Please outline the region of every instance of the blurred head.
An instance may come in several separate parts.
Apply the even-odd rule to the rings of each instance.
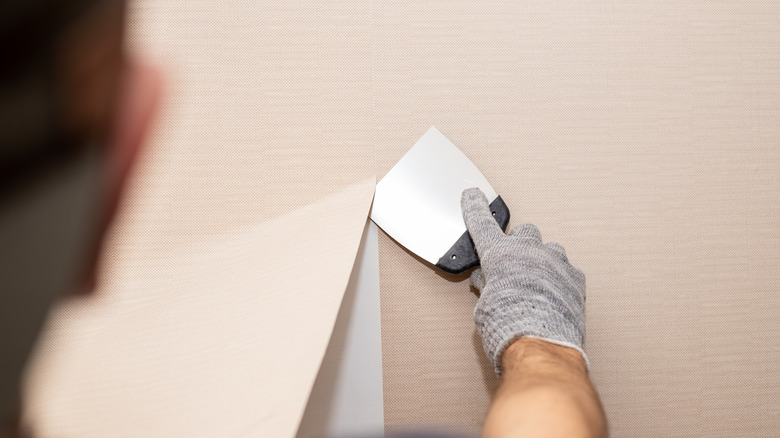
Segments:
[[[23,367],[52,303],[64,295],[89,290],[96,258],[102,237],[116,207],[123,183],[130,169],[155,106],[159,90],[159,76],[155,70],[128,59],[123,48],[125,4],[123,0],[4,0],[0,5],[0,359],[0,420],[8,418],[14,408]]]

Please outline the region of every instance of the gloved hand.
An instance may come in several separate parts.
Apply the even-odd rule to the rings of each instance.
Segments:
[[[585,331],[584,307],[585,295],[585,275],[569,263],[565,250],[560,244],[554,242],[543,244],[539,230],[532,224],[522,224],[513,229],[506,236],[492,216],[487,198],[477,187],[463,191],[461,204],[466,225],[476,248],[482,266],[472,273],[471,282],[481,293],[473,314],[486,354],[494,365],[496,373],[500,376],[501,355],[510,344],[521,337],[531,337],[572,348],[580,351],[587,364],[587,358],[583,350]]]

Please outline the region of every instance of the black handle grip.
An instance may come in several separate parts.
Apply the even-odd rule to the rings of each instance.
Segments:
[[[461,273],[475,266],[479,265],[479,259],[472,240],[467,230],[446,253],[446,254],[439,259],[435,266],[443,271],[454,274]],[[490,205],[490,209],[502,230],[506,231],[510,217],[509,209],[499,195]]]

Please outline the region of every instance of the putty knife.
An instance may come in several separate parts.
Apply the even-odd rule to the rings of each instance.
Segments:
[[[462,215],[460,203],[462,190],[472,187],[479,187],[491,201],[490,206],[497,222],[505,230],[509,221],[510,213],[505,203],[471,161],[435,127],[431,127],[377,185],[370,218],[381,228],[401,245],[438,268],[449,273],[460,273],[480,263],[472,241],[467,231]]]

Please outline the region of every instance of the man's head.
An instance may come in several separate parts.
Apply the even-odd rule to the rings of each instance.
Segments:
[[[135,63],[125,55],[123,45],[125,6],[123,0],[5,0],[0,6],[0,170],[0,376],[0,419],[7,417],[14,404],[22,369],[51,304],[63,295],[84,290],[89,285],[99,244],[115,208],[123,182],[129,171],[155,106],[159,90],[159,76],[154,69]]]

